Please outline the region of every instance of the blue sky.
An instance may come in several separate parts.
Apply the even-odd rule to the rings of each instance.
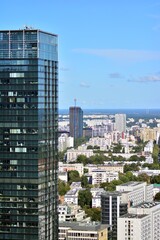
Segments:
[[[1,12],[0,17],[1,29],[19,29],[26,25],[58,34],[59,38],[59,109],[67,109],[74,104],[74,99],[77,98],[77,105],[84,109],[133,108],[160,108],[159,100],[160,84],[160,0],[135,0],[133,1],[125,0],[28,0],[24,1],[20,0],[6,0],[1,2]]]

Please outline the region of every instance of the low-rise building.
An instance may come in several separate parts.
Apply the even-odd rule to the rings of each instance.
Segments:
[[[64,202],[68,204],[73,204],[78,205],[78,195],[79,189],[73,189],[69,190],[65,195],[64,198]]]
[[[73,204],[67,205],[69,204],[59,204],[58,208],[59,216],[58,214],[59,218],[59,222],[72,221],[80,221],[89,222],[90,220],[90,218],[88,217],[86,217],[85,211],[79,206]]]
[[[79,155],[83,155],[87,157],[88,158],[89,158],[94,155],[93,150],[91,149],[68,149],[67,152],[67,161],[68,163],[71,162],[77,161],[76,160]]]
[[[59,172],[63,172],[74,171],[74,170],[79,172],[79,174],[81,177],[84,173],[84,168],[83,164],[79,163],[72,163],[74,164],[67,163],[59,162]]]
[[[124,166],[119,164],[109,163],[111,164],[100,164],[96,165],[92,164],[88,164],[84,167],[87,169],[88,169],[88,174],[91,174],[94,169],[102,169],[108,172],[114,172],[112,173],[117,172],[123,173],[124,171]]]
[[[93,169],[91,173],[90,172],[92,179],[92,184],[94,185],[99,184],[105,182],[110,182],[114,180],[118,180],[119,179],[118,172],[108,172],[104,169],[98,168],[97,169]]]
[[[153,151],[154,143],[153,145],[153,140],[150,140],[146,145],[144,148],[144,152],[148,153],[152,153]]]
[[[60,222],[59,225],[59,240],[108,240],[108,227],[109,226],[98,223],[92,223],[68,222]]]
[[[90,138],[88,142],[87,143],[88,146],[92,146],[92,147],[97,146],[101,149],[99,150],[103,150],[104,151],[110,149],[111,143],[112,143],[111,138],[111,136],[110,135],[106,135],[106,137],[96,137]]]
[[[91,190],[90,190],[92,194],[92,208],[101,208],[101,194],[105,192],[106,191],[102,188],[91,188]]]

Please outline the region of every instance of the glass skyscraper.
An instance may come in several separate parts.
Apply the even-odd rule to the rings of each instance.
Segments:
[[[76,139],[81,138],[83,135],[83,112],[81,108],[76,106],[74,107],[70,107],[69,110],[69,116],[70,132],[70,136],[75,138],[73,139]]]
[[[41,240],[58,240],[58,223],[57,204],[58,200],[57,189],[57,183],[58,155],[57,151],[58,133],[58,56],[57,35],[45,32],[40,30],[36,30],[26,27],[25,29],[19,30],[0,30],[0,239]]]

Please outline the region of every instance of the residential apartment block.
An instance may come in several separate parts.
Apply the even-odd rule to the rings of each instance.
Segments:
[[[128,210],[128,214],[119,217],[118,220],[118,240],[122,240],[122,239],[126,240],[130,239],[131,240],[138,240],[136,239],[145,240],[159,240],[160,238],[160,203],[158,202],[144,202],[134,207],[129,208]]]
[[[74,138],[70,136],[67,135],[69,134],[61,134],[61,135],[58,139],[58,149],[59,151],[63,151],[67,149],[68,148],[74,147]]]
[[[71,164],[69,163],[65,163],[59,162],[59,172],[63,172],[74,171],[74,170],[78,171],[80,176],[82,176],[84,173],[84,168],[83,164],[79,163],[75,163]]]
[[[119,164],[114,164],[115,163],[111,164],[100,164],[96,165],[92,164],[88,164],[84,167],[87,169],[88,169],[88,174],[91,174],[94,169],[102,169],[106,171],[111,173],[111,172],[113,173],[118,172],[123,173],[124,171],[124,166]]]
[[[101,220],[103,224],[108,224],[112,226],[112,238],[116,240],[117,238],[117,221],[118,217],[122,216],[127,213],[129,207],[133,206],[133,207],[144,202],[153,202],[153,186],[152,184],[148,184],[144,182],[127,182],[129,183],[122,184],[118,186],[116,186],[116,191],[112,192],[108,192],[102,193],[101,198],[102,217]]]
[[[92,185],[98,184],[106,182],[110,182],[114,180],[118,180],[119,179],[118,172],[107,172],[105,169],[101,168],[102,169],[98,168],[97,169],[93,169],[91,173]]]
[[[68,163],[71,162],[77,161],[76,160],[79,155],[83,155],[87,157],[88,158],[94,155],[93,150],[91,149],[68,149],[67,152],[67,161]]]
[[[152,202],[153,200],[153,186],[152,184],[148,184],[145,182],[136,182],[130,181],[132,182],[125,183],[118,186],[116,186],[116,191],[118,191],[122,193],[122,197],[121,198],[123,202],[127,202],[131,205],[134,206],[140,204],[145,201],[148,202]]]

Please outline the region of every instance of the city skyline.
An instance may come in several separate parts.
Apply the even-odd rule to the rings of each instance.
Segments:
[[[99,1],[93,0],[70,1],[60,0],[55,2],[50,0],[42,1],[34,1],[28,0],[26,5],[23,5],[20,0],[15,0],[13,3],[7,0],[1,4],[3,10],[1,13],[1,29],[21,29],[26,25],[34,27],[32,28],[45,29],[49,32],[56,32],[59,36],[59,109],[67,109],[74,104],[74,99],[77,98],[77,105],[84,109],[106,109],[143,108],[147,109],[154,108],[159,108],[158,100],[160,83],[160,73],[159,69],[160,51],[159,41],[160,33],[160,1],[143,0],[139,1],[129,2],[125,0],[117,1],[107,1],[103,0]]]

